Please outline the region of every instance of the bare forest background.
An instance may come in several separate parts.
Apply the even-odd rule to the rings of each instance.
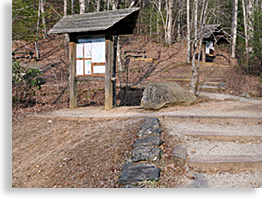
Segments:
[[[181,44],[184,48],[183,58],[181,62],[175,61],[179,65],[190,66],[190,82],[189,87],[190,91],[196,93],[197,87],[196,80],[199,75],[199,59],[195,55],[198,50],[197,44],[202,41],[201,33],[205,25],[220,24],[230,44],[220,47],[229,53],[227,59],[234,64],[234,73],[250,76],[258,81],[256,85],[256,97],[262,97],[262,0],[163,0],[38,0],[12,0],[12,46],[13,56],[23,52],[33,52],[34,62],[20,59],[13,59],[13,77],[12,81],[13,111],[19,110],[21,106],[28,107],[39,104],[42,108],[34,107],[35,111],[39,112],[45,106],[51,102],[55,105],[60,102],[60,107],[67,106],[68,100],[66,93],[68,86],[68,35],[48,35],[48,31],[64,16],[92,12],[97,12],[134,7],[140,7],[140,14],[133,35],[119,36],[115,46],[117,47],[117,68],[121,87],[121,81],[126,74],[125,70],[126,64],[123,58],[123,49],[136,49],[134,41],[145,45],[150,44],[156,48],[156,54],[164,48],[172,56],[176,45]],[[103,83],[94,82],[86,83],[78,82],[78,96],[85,95],[78,104],[83,106],[103,104]],[[139,85],[140,71],[144,72],[144,78],[148,77],[150,70],[146,63],[142,70],[139,65],[131,69],[136,71],[136,85]],[[127,96],[134,92],[130,90],[119,91],[118,95]],[[139,89],[134,95],[133,100],[141,98],[141,92]],[[133,101],[121,102],[117,105],[133,105]],[[190,43],[193,43],[193,57],[190,56]],[[57,96],[47,98],[47,94],[52,94],[57,91]],[[168,56],[162,58],[162,61],[168,60]],[[26,54],[20,58],[28,58]],[[48,81],[53,84],[44,85]],[[89,99],[88,103],[84,100]],[[125,86],[129,85],[128,81]],[[197,60],[198,62],[191,62]]]

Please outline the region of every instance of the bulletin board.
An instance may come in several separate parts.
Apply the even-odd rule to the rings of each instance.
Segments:
[[[78,36],[77,38],[76,51],[76,75],[77,77],[82,76],[97,77],[105,77],[105,35],[94,35],[90,36]]]

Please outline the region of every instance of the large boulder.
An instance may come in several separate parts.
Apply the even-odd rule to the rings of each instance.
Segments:
[[[168,106],[183,105],[187,106],[188,105],[192,105],[198,103],[198,100],[195,95],[184,89],[179,85],[175,82],[167,82],[165,83],[149,83],[145,89],[143,93],[143,96],[141,100],[141,106],[146,109],[150,109],[157,110]]]

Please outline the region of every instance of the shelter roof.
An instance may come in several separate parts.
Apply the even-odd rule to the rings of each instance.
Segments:
[[[227,38],[224,36],[226,35],[224,30],[221,28],[220,24],[212,24],[210,25],[205,25],[202,31],[202,36],[203,40],[215,40],[217,44],[221,43],[225,43],[228,44],[229,42]],[[201,30],[198,30],[198,39],[200,38]]]
[[[213,35],[216,35],[220,33],[224,34],[220,26],[220,24],[213,24],[211,25],[206,25],[204,26],[202,34],[203,34],[203,38],[205,38],[205,39],[213,37]]]
[[[126,9],[122,9],[99,12],[88,13],[66,16],[59,20],[54,26],[48,33],[51,34],[74,33],[89,32],[99,31],[103,31],[111,29],[113,34],[121,35],[122,34],[132,34],[138,17],[140,8],[130,8]]]

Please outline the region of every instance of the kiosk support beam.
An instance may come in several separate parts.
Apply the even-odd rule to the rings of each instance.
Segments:
[[[73,108],[77,107],[77,82],[75,77],[76,73],[76,43],[72,42],[70,42],[69,47],[69,57],[70,61],[69,72],[70,75],[69,76],[70,94],[70,108]]]
[[[105,54],[106,58],[105,69],[105,109],[108,110],[113,108],[113,84],[112,80],[113,72],[113,56],[114,52],[113,43],[113,37],[111,31],[107,31],[106,34],[105,38],[106,46]]]

